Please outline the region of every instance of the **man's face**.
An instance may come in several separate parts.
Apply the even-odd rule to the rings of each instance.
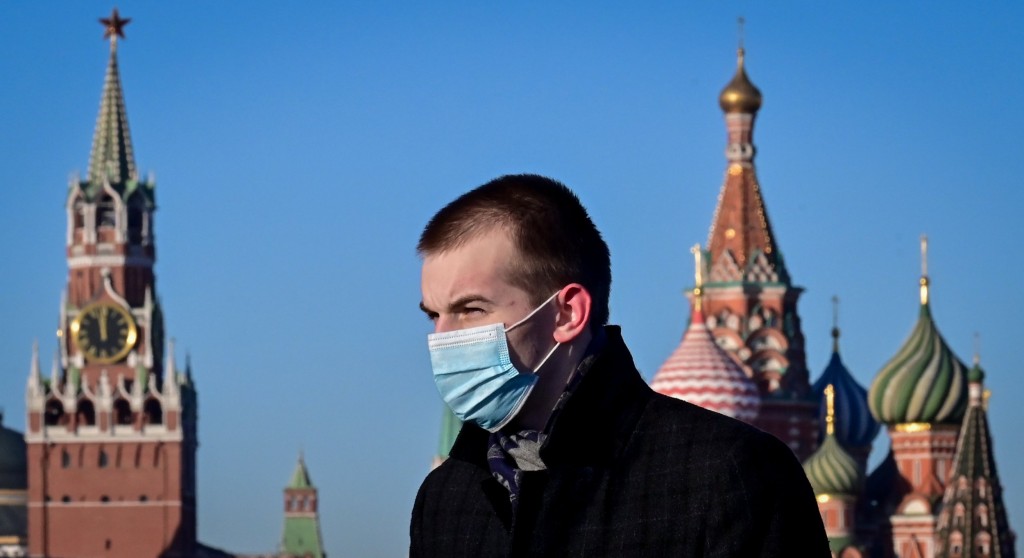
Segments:
[[[429,254],[424,258],[421,282],[422,298],[421,307],[434,324],[434,332],[438,333],[500,323],[507,327],[519,321],[535,309],[527,291],[508,283],[509,265],[517,259],[518,252],[505,230],[496,227],[457,248],[437,254]],[[513,363],[521,370],[530,369],[554,346],[555,309],[553,305],[550,311],[541,310],[529,320],[508,334]]]

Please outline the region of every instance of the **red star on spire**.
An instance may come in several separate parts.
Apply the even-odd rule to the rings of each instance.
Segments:
[[[118,37],[125,38],[123,28],[132,20],[129,18],[122,19],[119,15],[117,8],[115,7],[112,12],[111,16],[108,18],[102,18],[98,21],[105,27],[104,38],[111,37],[114,41]]]

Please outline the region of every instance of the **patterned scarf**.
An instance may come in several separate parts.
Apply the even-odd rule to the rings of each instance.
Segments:
[[[555,419],[577,388],[594,359],[594,355],[604,346],[605,336],[602,328],[591,343],[586,356],[580,363],[568,384],[554,406],[544,431],[524,430],[509,434],[501,431],[490,434],[487,456],[489,467],[495,479],[508,490],[513,512],[516,510],[523,472],[545,470],[546,466],[540,458],[540,451],[547,437],[547,433]]]

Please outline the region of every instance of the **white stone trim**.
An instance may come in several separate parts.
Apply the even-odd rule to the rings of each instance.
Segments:
[[[46,443],[50,442],[73,443],[120,442],[180,442],[184,440],[184,436],[182,430],[167,431],[166,427],[160,427],[159,431],[157,425],[149,425],[143,432],[136,432],[126,435],[120,434],[116,435],[109,432],[97,432],[96,434],[79,432],[68,432],[64,426],[55,426],[45,427],[41,433],[26,433],[25,437],[26,443]]]
[[[181,500],[149,500],[144,502],[140,501],[111,501],[107,502],[95,501],[63,502],[51,499],[49,502],[39,502],[35,501],[27,503],[29,508],[37,508],[48,507],[48,508],[75,507],[179,507],[183,506]]]
[[[74,255],[68,258],[68,266],[71,270],[76,269],[94,267],[114,267],[137,266],[145,266],[152,267],[154,263],[152,258],[147,256],[114,254],[100,254],[98,255]]]

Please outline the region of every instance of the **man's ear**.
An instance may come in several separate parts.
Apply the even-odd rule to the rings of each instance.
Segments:
[[[562,288],[555,300],[559,311],[556,320],[556,327],[553,335],[555,340],[560,343],[569,343],[588,330],[592,306],[592,297],[585,287],[577,283],[572,283]]]

